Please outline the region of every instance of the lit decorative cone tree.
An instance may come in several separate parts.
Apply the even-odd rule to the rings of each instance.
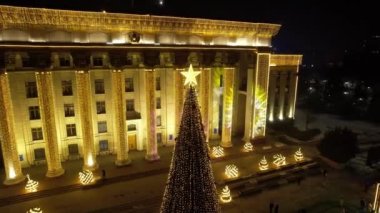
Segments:
[[[237,166],[233,164],[229,164],[231,165],[227,165],[225,168],[225,174],[227,177],[228,178],[237,178],[239,176],[239,172]]]
[[[222,190],[222,192],[220,196],[220,200],[224,203],[228,203],[232,201],[232,197],[231,196],[229,187],[226,185]]]
[[[259,163],[259,169],[262,171],[268,170],[269,168],[268,162],[267,161],[264,155],[263,157]]]
[[[304,159],[303,154],[301,150],[301,148],[300,148],[295,152],[294,157],[296,161],[302,161]]]
[[[35,207],[30,209],[26,212],[29,213],[42,213],[43,212],[41,208],[37,207]]]
[[[189,83],[190,87],[186,93],[186,98],[184,104],[181,122],[177,139],[175,146],[170,169],[166,186],[160,211],[162,213],[211,213],[220,212],[220,208],[216,189],[208,150],[208,146],[205,139],[196,92],[193,85],[196,85],[195,76],[200,72],[194,72],[191,65],[188,72],[182,72],[186,77],[185,85]]]
[[[247,142],[244,144],[244,148],[243,151],[245,152],[249,152],[253,151],[253,146],[251,142]]]
[[[26,191],[29,192],[36,192],[39,184],[38,182],[31,179],[30,178],[29,174],[26,175],[27,179],[27,182],[25,188]]]

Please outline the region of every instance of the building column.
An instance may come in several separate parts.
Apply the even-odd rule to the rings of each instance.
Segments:
[[[256,81],[254,93],[253,121],[252,134],[252,139],[257,139],[261,138],[265,136],[266,127],[267,113],[267,103],[268,93],[269,77],[270,53],[258,53],[256,63]]]
[[[62,167],[59,153],[57,133],[57,128],[55,116],[55,111],[54,92],[52,74],[51,72],[36,72],[36,76],[38,93],[38,98],[40,109],[41,118],[43,130],[43,136],[45,143],[45,150],[47,161],[48,170],[46,174],[47,177],[55,177],[60,176],[64,174],[64,170]]]
[[[201,113],[204,131],[205,133],[206,142],[210,141],[209,140],[209,105],[210,85],[210,69],[203,69],[201,70],[200,81],[200,97]]]
[[[290,76],[289,89],[289,100],[288,104],[287,113],[288,118],[294,119],[295,115],[296,99],[297,93],[298,75],[298,66],[296,72],[291,72]]]
[[[276,96],[276,92],[277,72],[275,71],[271,71],[270,77],[269,90],[269,101],[268,105],[269,113],[269,121],[274,121],[274,108]]]
[[[93,127],[92,112],[91,114],[92,104],[92,92],[91,88],[90,75],[89,71],[76,71],[76,73],[77,99],[81,123],[83,151],[83,156],[84,162],[83,169],[88,170],[95,171],[98,167],[98,163],[97,165],[94,143]]]
[[[177,69],[174,74],[175,76],[175,115],[176,113],[175,122],[175,136],[176,138],[179,133],[179,128],[181,120],[183,106],[184,100],[184,79],[180,72],[184,70]]]
[[[279,120],[283,120],[284,118],[284,113],[285,109],[284,108],[285,96],[285,92],[287,76],[287,72],[283,72],[285,71],[279,73],[280,77],[279,93],[279,97],[278,114],[278,118]]]
[[[211,87],[212,93],[210,97],[211,106],[212,106],[210,110],[211,112],[211,118],[210,125],[211,123],[210,134],[210,138],[213,139],[220,139],[220,135],[219,134],[220,128],[219,124],[220,120],[220,110],[222,102],[221,100],[222,90],[220,83],[221,83],[221,78],[223,74],[223,68],[219,66],[220,67],[215,67],[211,69],[212,73],[211,74],[212,78],[211,83]]]
[[[222,135],[221,146],[226,147],[232,147],[231,137],[232,127],[232,115],[233,109],[234,91],[233,93],[234,87],[234,68],[224,68],[223,73],[223,110],[222,131]]]
[[[131,161],[128,157],[128,139],[126,135],[126,115],[125,96],[125,92],[124,90],[125,86],[124,73],[120,70],[113,70],[111,74],[112,82],[112,98],[114,110],[113,115],[114,113],[114,126],[115,130],[114,133],[114,137],[116,148],[116,159],[115,164],[118,166],[130,165]]]
[[[147,131],[146,154],[145,159],[149,161],[153,161],[161,159],[159,155],[158,155],[156,135],[156,127],[157,129],[156,120],[156,103],[155,90],[156,86],[155,75],[154,71],[145,71],[144,75],[145,77],[145,82],[146,104],[146,117]]]
[[[247,90],[246,97],[245,116],[245,123],[244,136],[243,140],[247,142],[251,140],[252,136],[253,116],[253,111],[254,95],[253,97],[254,91],[254,86],[256,81],[255,74],[253,69],[248,68],[247,71]]]
[[[24,181],[25,177],[22,172],[21,166],[18,154],[17,147],[17,142],[15,137],[14,122],[14,118],[13,109],[8,76],[6,72],[2,72],[0,75],[0,127],[1,145],[6,177],[4,181],[4,185],[11,185],[19,183]]]

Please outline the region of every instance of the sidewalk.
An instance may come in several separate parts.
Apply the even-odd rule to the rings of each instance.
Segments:
[[[0,185],[0,205],[4,206],[14,202],[23,202],[23,199],[30,200],[52,195],[51,193],[57,194],[82,189],[78,178],[78,174],[82,169],[83,160],[67,161],[62,163],[65,173],[63,176],[56,178],[49,178],[45,177],[46,169],[46,165],[36,166],[23,169],[24,174],[30,174],[30,178],[39,182],[38,193],[27,193],[24,188],[26,182],[13,186]],[[106,176],[107,180],[105,184],[110,184],[122,181],[130,180],[152,175],[167,173],[170,165],[173,148],[173,146],[159,148],[159,154],[161,158],[159,161],[149,162],[144,159],[145,151],[134,151],[130,152],[130,157],[132,161],[131,165],[124,167],[117,167],[114,165],[115,155],[101,156],[97,157],[99,168],[94,174],[100,179],[102,169],[106,169]],[[255,151],[247,153],[241,151],[244,143],[238,138],[233,140],[234,147],[225,149],[225,157],[217,159],[212,159],[214,174],[216,181],[224,179],[224,169],[226,162],[232,160],[238,165],[243,176],[246,170],[252,172],[252,166],[257,169],[257,165],[252,165],[252,162],[257,162],[262,156],[262,154],[276,152],[280,150],[285,155],[291,154],[295,147],[286,146],[275,141],[268,142],[264,144],[259,144],[255,146]],[[210,141],[210,147],[217,145],[220,141]],[[0,175],[4,176],[4,170]]]

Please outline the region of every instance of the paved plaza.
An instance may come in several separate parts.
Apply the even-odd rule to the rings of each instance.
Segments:
[[[46,167],[40,166],[24,169],[24,174],[30,174],[32,179],[40,181],[40,188],[34,197],[25,195],[24,184],[9,187],[1,185],[0,202],[0,212],[24,212],[33,207],[41,207],[44,212],[158,212],[164,190],[170,163],[173,147],[160,147],[159,152],[162,160],[155,162],[148,162],[144,160],[144,152],[131,152],[130,156],[133,161],[130,166],[119,168],[115,167],[113,163],[115,156],[104,156],[98,157],[100,170],[106,169],[107,179],[103,184],[101,180],[93,188],[83,189],[78,180],[78,172],[81,171],[82,161],[78,160],[64,162],[63,165],[67,173],[62,177],[51,179],[45,177]],[[371,200],[371,189],[366,193],[360,180],[343,170],[335,170],[328,168],[327,178],[320,175],[308,177],[298,184],[297,182],[264,190],[259,193],[233,199],[232,203],[222,205],[223,212],[268,212],[270,200],[280,205],[280,212],[296,212],[303,207],[310,212],[339,212],[341,199],[348,210],[358,210],[360,199]],[[270,142],[256,145],[253,152],[242,152],[243,143],[237,139],[233,148],[225,149],[225,157],[212,160],[215,179],[219,193],[221,191],[225,179],[224,170],[227,164],[235,164],[239,169],[240,177],[258,173],[258,163],[264,154],[270,163],[273,154],[280,153],[287,157],[288,163],[292,163],[292,156],[299,146],[285,144],[270,138]],[[318,153],[314,146],[302,146],[305,157],[314,158]],[[218,141],[211,141],[211,146],[217,145]],[[102,172],[97,172],[98,177]],[[236,193],[231,189],[232,194]]]

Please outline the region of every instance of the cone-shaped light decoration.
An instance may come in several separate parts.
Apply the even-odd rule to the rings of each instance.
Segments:
[[[231,196],[229,187],[226,185],[223,189],[221,195],[220,194],[220,199],[222,203],[228,203],[232,201],[232,197]]]
[[[38,181],[35,181],[31,179],[30,178],[29,174],[26,175],[26,176],[28,180],[27,181],[25,188],[27,192],[36,192],[39,184]]]
[[[269,165],[264,155],[263,157],[259,163],[259,169],[262,171],[268,170],[269,169]]]
[[[239,172],[237,166],[233,164],[229,164],[231,165],[227,165],[225,168],[225,175],[229,178],[235,178],[239,176]]]
[[[301,148],[300,148],[295,152],[294,157],[296,161],[302,161],[304,159],[303,154],[301,150]]]
[[[253,146],[251,142],[247,142],[244,144],[244,148],[243,151],[245,152],[249,152],[253,151]]]
[[[38,207],[35,207],[30,209],[26,212],[29,213],[43,213],[42,209]]]

